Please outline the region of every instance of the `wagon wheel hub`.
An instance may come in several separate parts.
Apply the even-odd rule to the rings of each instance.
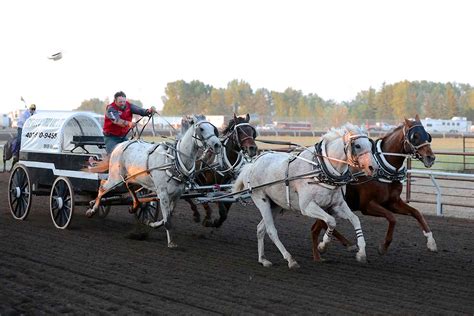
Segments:
[[[57,205],[58,209],[62,209],[64,204],[63,198],[61,197],[55,197],[55,198]]]
[[[21,191],[20,187],[15,187],[15,190],[16,198],[20,198],[21,196]]]

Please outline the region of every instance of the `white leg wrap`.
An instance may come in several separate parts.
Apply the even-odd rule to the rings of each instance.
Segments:
[[[435,252],[437,252],[437,247],[436,242],[432,235],[432,232],[425,233],[427,232],[423,231],[424,236],[427,238],[427,247],[430,251]]]

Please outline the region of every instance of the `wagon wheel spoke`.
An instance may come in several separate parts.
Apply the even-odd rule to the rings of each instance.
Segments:
[[[17,195],[11,194],[12,199],[11,202],[12,205],[16,203],[17,201],[18,203],[18,198],[15,196]]]
[[[68,221],[70,217],[69,215],[71,210],[69,206],[65,205],[61,211],[62,216],[61,217],[61,225],[64,225]]]
[[[58,221],[59,218],[61,214],[61,210],[57,207],[53,210],[54,214],[54,220],[57,221]]]
[[[20,200],[17,199],[16,201],[16,205],[14,207],[14,212],[15,216],[19,217],[18,213],[18,209],[20,204]]]

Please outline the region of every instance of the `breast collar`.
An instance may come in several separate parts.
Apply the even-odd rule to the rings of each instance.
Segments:
[[[379,166],[377,173],[375,177],[378,181],[386,183],[391,183],[396,181],[401,182],[405,180],[407,175],[407,171],[405,166],[403,165],[398,169],[389,163],[386,159],[381,148],[382,142],[381,138],[375,141],[375,148],[374,157]]]
[[[220,173],[225,174],[230,173],[234,173],[238,172],[244,163],[244,161],[242,151],[238,151],[237,153],[238,155],[236,161],[232,164],[229,159],[227,155],[226,148],[226,146],[230,138],[226,138],[221,149],[221,156],[223,168],[220,168],[219,171]]]
[[[345,185],[350,182],[354,180],[353,176],[348,167],[341,173],[334,168],[330,162],[330,161],[324,158],[327,156],[326,149],[326,141],[324,140],[315,144],[315,151],[314,160],[318,164],[313,166],[314,169],[320,171],[316,176],[319,182],[326,184],[333,187],[337,187]]]

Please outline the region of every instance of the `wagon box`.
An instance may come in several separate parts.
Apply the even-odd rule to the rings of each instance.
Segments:
[[[89,205],[90,200],[96,195],[102,179],[106,179],[108,174],[88,172],[83,170],[88,164],[91,157],[100,160],[105,154],[102,128],[96,114],[88,112],[43,111],[27,119],[23,128],[19,161],[12,170],[9,181],[9,191],[8,198],[11,212],[14,218],[20,220],[26,220],[31,207],[33,195],[45,195],[49,196],[50,211],[53,222],[57,228],[64,229],[69,226],[76,205]],[[151,203],[147,203],[136,215],[138,219],[145,221],[156,216],[156,207]],[[100,217],[106,216],[110,208],[111,203],[102,206],[98,213]],[[125,201],[119,189],[113,198],[119,201]]]

